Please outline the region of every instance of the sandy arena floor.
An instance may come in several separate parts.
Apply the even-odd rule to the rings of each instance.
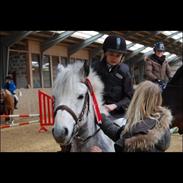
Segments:
[[[49,127],[48,132],[45,132],[39,133],[39,124],[37,123],[35,124],[31,124],[24,126],[13,127],[5,129],[1,129],[0,134],[0,144],[1,142],[0,151],[3,152],[55,152],[60,151],[60,147],[59,146],[54,140],[52,136],[51,129],[53,127]],[[171,141],[171,145],[167,152],[183,152],[183,136],[178,134],[173,134],[172,137]]]
[[[59,146],[54,140],[52,136],[51,129],[51,127],[49,128],[47,132],[43,132],[39,133],[39,124],[28,124],[30,125],[15,127],[13,127],[5,129],[1,129],[1,152],[56,152],[60,150]]]

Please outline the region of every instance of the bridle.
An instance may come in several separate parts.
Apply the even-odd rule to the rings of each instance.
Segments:
[[[87,114],[89,110],[89,104],[88,106],[89,102],[89,96],[88,91],[85,96],[83,107],[78,117],[77,116],[72,109],[65,105],[61,105],[57,106],[54,112],[54,119],[56,115],[59,110],[63,110],[62,111],[64,110],[68,112],[73,118],[75,121],[75,125],[76,125],[80,124],[78,123],[82,121],[85,113],[86,107],[87,109]]]
[[[81,126],[80,127],[80,122],[84,119],[84,115],[88,116],[89,108],[89,91],[87,91],[86,95],[85,95],[83,107],[78,117],[77,116],[73,110],[67,106],[65,105],[61,105],[57,106],[54,112],[54,119],[56,115],[59,110],[66,111],[72,116],[75,122],[72,134],[71,135],[71,139],[75,138],[76,139],[84,143],[88,141],[88,140],[94,136],[99,132],[100,128],[93,133],[94,134],[87,136],[89,137],[83,138],[80,136],[79,135],[79,130]],[[88,89],[88,85],[85,83],[87,87]]]

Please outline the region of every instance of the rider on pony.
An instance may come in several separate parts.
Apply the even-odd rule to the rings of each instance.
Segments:
[[[11,75],[7,75],[5,79],[5,84],[4,82],[3,88],[9,90],[13,96],[14,98],[14,108],[17,109],[18,109],[17,106],[18,101],[18,97],[16,95],[16,86],[13,80]]]
[[[163,55],[165,51],[165,47],[163,43],[164,42],[156,42],[153,49],[155,53],[149,56],[144,58],[145,64],[145,71],[146,79],[158,84],[159,84],[162,92],[165,89],[166,85],[171,78],[171,74],[170,67],[166,59],[165,55]]]

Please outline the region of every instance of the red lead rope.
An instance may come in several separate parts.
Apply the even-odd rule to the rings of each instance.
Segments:
[[[95,114],[97,121],[98,124],[101,124],[102,122],[102,118],[99,108],[97,100],[92,86],[90,81],[87,77],[86,79],[86,83],[90,92],[93,102],[93,105]]]

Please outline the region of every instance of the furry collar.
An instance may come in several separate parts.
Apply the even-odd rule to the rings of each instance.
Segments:
[[[162,137],[165,133],[166,129],[168,129],[170,124],[171,124],[172,118],[173,118],[169,109],[162,107],[161,106],[162,113],[163,113],[161,118],[160,121],[157,122],[153,129],[149,130],[150,131],[146,134],[141,134],[134,136],[130,138],[125,139],[125,151],[133,152],[137,150],[138,149],[142,151],[147,151],[153,149],[155,145]]]

